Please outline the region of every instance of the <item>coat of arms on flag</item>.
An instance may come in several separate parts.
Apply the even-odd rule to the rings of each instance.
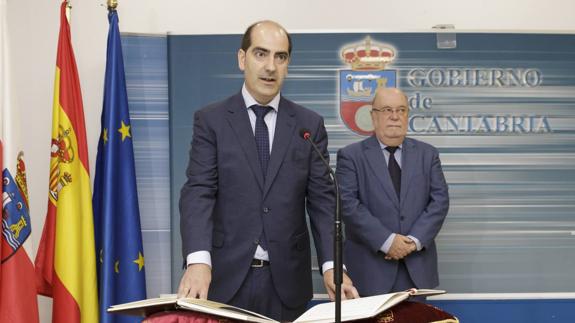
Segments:
[[[339,79],[340,115],[346,126],[351,130],[360,135],[371,135],[373,128],[370,115],[372,98],[378,87],[397,87],[397,76],[395,70],[385,70],[385,66],[395,58],[395,49],[389,45],[372,41],[370,37],[366,37],[363,43],[345,45],[341,51],[341,57],[342,61],[350,66],[351,70],[348,69],[340,70]]]
[[[8,169],[4,170],[2,176],[2,184],[3,188],[2,195],[2,233],[6,242],[10,248],[12,252],[8,254],[2,254],[2,263],[21,247],[31,233],[30,218],[28,208],[28,203],[24,161],[22,152],[20,152],[17,159],[17,171],[14,179]]]

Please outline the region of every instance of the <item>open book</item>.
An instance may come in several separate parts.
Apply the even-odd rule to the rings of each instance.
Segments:
[[[212,301],[188,298],[178,298],[174,296],[170,296],[139,301],[111,306],[107,312],[130,315],[147,316],[160,311],[177,310],[189,310],[241,321],[268,323],[277,321],[262,315],[236,307]],[[342,301],[341,312],[341,318],[342,322],[372,317],[398,304],[412,296],[428,296],[446,293],[442,290],[420,289],[412,289],[405,291]],[[299,317],[294,323],[322,323],[335,322],[335,302],[327,302],[312,307]]]
[[[421,289],[412,289],[405,291],[385,294],[341,301],[341,322],[356,320],[373,317],[398,304],[412,296],[428,296],[442,294],[446,292],[443,290]],[[335,302],[329,302],[316,305],[309,309],[294,321],[294,323],[329,323],[335,321]]]
[[[108,312],[113,313],[117,313],[127,315],[144,316],[148,316],[155,313],[163,311],[186,310],[209,314],[226,318],[242,321],[264,323],[276,321],[266,316],[240,308],[213,301],[190,298],[177,298],[175,294],[171,296],[149,299],[127,303],[112,306],[108,308]]]

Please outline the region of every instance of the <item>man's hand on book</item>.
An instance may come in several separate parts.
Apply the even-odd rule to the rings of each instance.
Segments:
[[[187,267],[181,280],[178,290],[178,298],[183,297],[194,298],[207,299],[209,286],[211,282],[211,267],[206,264],[192,264]]]
[[[341,287],[341,300],[359,298],[359,295],[351,280],[346,273],[343,273],[343,281]],[[324,284],[328,293],[330,300],[333,301],[335,300],[335,293],[334,274],[334,270],[329,268],[323,275],[324,280]]]
[[[400,234],[396,234],[396,235],[388,252],[385,257],[386,260],[399,260],[404,258],[417,249],[415,242],[408,237],[404,236]]]

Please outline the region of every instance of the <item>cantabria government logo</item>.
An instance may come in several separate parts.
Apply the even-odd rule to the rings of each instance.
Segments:
[[[371,135],[373,128],[370,114],[372,98],[378,87],[397,87],[397,74],[395,70],[386,70],[385,67],[395,59],[396,51],[392,46],[386,44],[373,41],[370,37],[366,37],[362,43],[350,44],[344,45],[341,51],[341,58],[344,63],[348,65],[351,69],[340,69],[339,80],[340,114],[345,125],[351,130],[360,135]]]

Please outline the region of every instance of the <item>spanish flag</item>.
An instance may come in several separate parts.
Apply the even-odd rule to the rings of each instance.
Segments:
[[[53,313],[52,322],[64,323],[73,322],[98,322],[98,309],[94,231],[86,135],[82,100],[78,74],[71,43],[70,29],[66,15],[67,6],[64,0],[61,6],[61,22],[59,35],[54,92],[48,209],[41,241],[35,261],[38,293],[53,298]]]

